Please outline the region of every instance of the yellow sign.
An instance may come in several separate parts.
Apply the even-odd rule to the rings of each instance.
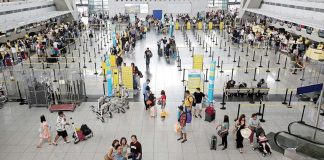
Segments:
[[[209,30],[212,30],[213,28],[213,23],[211,22],[208,23]]]
[[[179,30],[179,22],[176,22],[175,25],[175,30]]]
[[[224,28],[224,22],[220,22],[219,26],[220,30],[223,30]]]
[[[112,69],[113,79],[113,86],[117,88],[119,83],[119,73],[117,68],[113,68],[115,69]]]
[[[112,67],[116,67],[116,56],[114,55],[110,55],[110,66]]]
[[[187,30],[191,30],[191,26],[190,22],[187,22]]]
[[[187,89],[192,93],[197,89],[195,88],[199,88],[197,87],[201,88],[201,71],[199,70],[189,70],[188,75],[188,80]]]
[[[127,89],[133,90],[133,80],[132,67],[128,66],[123,66],[122,69],[122,82],[123,84],[126,88]]]
[[[194,55],[193,60],[193,69],[202,70],[203,70],[203,61],[204,55]]]
[[[202,22],[198,22],[197,24],[197,28],[198,30],[202,30],[202,26],[203,28]]]

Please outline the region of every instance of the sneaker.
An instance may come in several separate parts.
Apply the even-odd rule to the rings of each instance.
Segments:
[[[56,146],[58,145],[56,142],[52,142],[53,145]]]
[[[70,143],[70,140],[66,140],[68,141],[64,141],[64,143]]]
[[[199,114],[199,117],[202,118],[201,114]]]
[[[180,140],[184,138],[181,137],[176,140],[178,141]]]
[[[185,143],[187,140],[188,139],[184,139],[181,143]]]
[[[193,117],[198,118],[198,116],[196,115]]]
[[[224,150],[228,147],[223,147],[222,150]]]

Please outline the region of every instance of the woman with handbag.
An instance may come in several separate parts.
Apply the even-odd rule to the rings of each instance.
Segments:
[[[242,130],[245,128],[246,124],[245,116],[243,113],[236,122],[236,126],[237,130],[236,135],[236,142],[237,146],[235,146],[239,149],[240,153],[244,153],[242,151],[243,146],[243,142],[244,138],[241,133],[241,129]]]
[[[222,138],[222,143],[218,146],[223,146],[222,150],[225,150],[227,147],[227,137],[229,133],[228,131],[229,129],[229,117],[228,115],[224,115],[224,119],[222,124],[217,125],[216,129],[216,131],[218,127],[221,127],[221,130],[218,131],[218,135]]]

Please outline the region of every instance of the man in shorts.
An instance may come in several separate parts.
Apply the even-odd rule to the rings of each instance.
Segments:
[[[199,115],[200,118],[202,118],[201,114],[202,110],[202,102],[203,98],[205,99],[206,97],[204,93],[200,91],[200,88],[196,88],[196,90],[193,95],[194,95],[196,102],[194,108],[194,114],[195,118],[198,118]],[[198,109],[198,115],[197,117],[197,113],[196,115],[197,111]]]
[[[54,140],[53,144],[56,145],[57,145],[57,142],[60,136],[61,137],[63,138],[65,143],[69,143],[70,141],[67,140],[67,136],[68,136],[67,132],[65,128],[66,125],[70,125],[69,124],[66,120],[66,118],[63,112],[64,111],[59,111],[58,114],[59,115],[57,119],[56,126],[57,134]]]
[[[180,143],[183,143],[187,141],[187,130],[186,132],[187,128],[186,130],[187,126],[186,128],[187,115],[185,111],[184,112],[184,107],[182,106],[177,107],[179,108],[180,115],[179,120],[178,119],[180,125],[181,131],[181,137],[177,139],[178,141],[181,140],[183,141]]]

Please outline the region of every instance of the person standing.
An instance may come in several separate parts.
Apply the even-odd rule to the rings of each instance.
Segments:
[[[146,103],[147,98],[148,100],[147,93],[147,87],[149,87],[150,79],[147,79],[146,82],[143,83],[143,88],[142,92],[144,97],[144,103],[146,107],[146,111],[148,108],[148,107]]]
[[[243,142],[244,138],[241,133],[241,130],[245,128],[246,122],[245,116],[243,113],[236,122],[236,126],[237,130],[236,135],[236,140],[237,146],[235,146],[239,149],[240,153],[243,153],[242,149],[243,147]]]
[[[144,54],[144,58],[146,59],[146,67],[148,70],[150,63],[150,59],[151,59],[153,55],[150,49],[148,48],[147,48]]]
[[[38,146],[37,144],[37,148],[41,148],[42,143],[44,139],[47,139],[50,146],[51,144],[51,138],[50,131],[50,127],[46,120],[44,115],[43,114],[40,118],[41,123],[40,128],[40,140]]]
[[[66,121],[66,118],[63,112],[64,111],[59,111],[58,114],[60,116],[58,116],[56,124],[57,134],[54,140],[53,144],[56,145],[57,145],[57,140],[58,142],[59,137],[63,137],[65,143],[69,143],[71,141],[67,140],[68,133],[67,135],[67,132],[65,126],[70,124]]]
[[[182,143],[183,143],[187,141],[187,131],[186,126],[187,118],[187,114],[184,110],[183,106],[179,106],[178,108],[179,108],[180,115],[178,121],[180,125],[181,130],[181,134],[180,138],[176,139],[179,140],[177,141],[182,140],[181,144]]]
[[[193,95],[194,95],[194,97],[196,102],[194,108],[194,114],[195,118],[198,118],[199,115],[200,118],[202,118],[201,114],[202,110],[202,102],[203,98],[207,98],[206,97],[204,93],[200,91],[200,88],[196,88],[196,90]],[[198,115],[197,117],[197,114],[196,113],[198,109]]]
[[[163,113],[166,105],[166,95],[164,90],[162,90],[161,93],[161,97],[159,99],[161,107],[161,110]]]
[[[253,147],[253,141],[254,133],[255,133],[257,128],[260,127],[260,122],[257,118],[257,114],[255,113],[254,112],[249,120],[248,125],[248,127],[251,131],[251,135],[249,137],[251,147],[252,145]]]
[[[123,157],[127,157],[128,154],[127,151],[129,147],[129,145],[127,143],[127,139],[124,137],[122,137],[120,141],[120,145],[122,146],[122,153]]]
[[[229,129],[229,119],[228,115],[224,115],[223,123],[217,126],[216,129],[219,127],[221,127],[221,129],[219,135],[220,135],[222,139],[222,143],[218,146],[223,146],[222,150],[225,150],[227,147],[227,137],[229,133],[228,131]]]
[[[130,144],[131,156],[132,160],[141,160],[142,158],[142,147],[140,142],[138,142],[137,137],[136,135],[132,135],[131,137],[132,141]]]
[[[191,114],[192,107],[194,104],[194,97],[191,95],[189,90],[186,90],[185,93],[185,97],[183,105],[185,108],[185,112],[187,112]]]

